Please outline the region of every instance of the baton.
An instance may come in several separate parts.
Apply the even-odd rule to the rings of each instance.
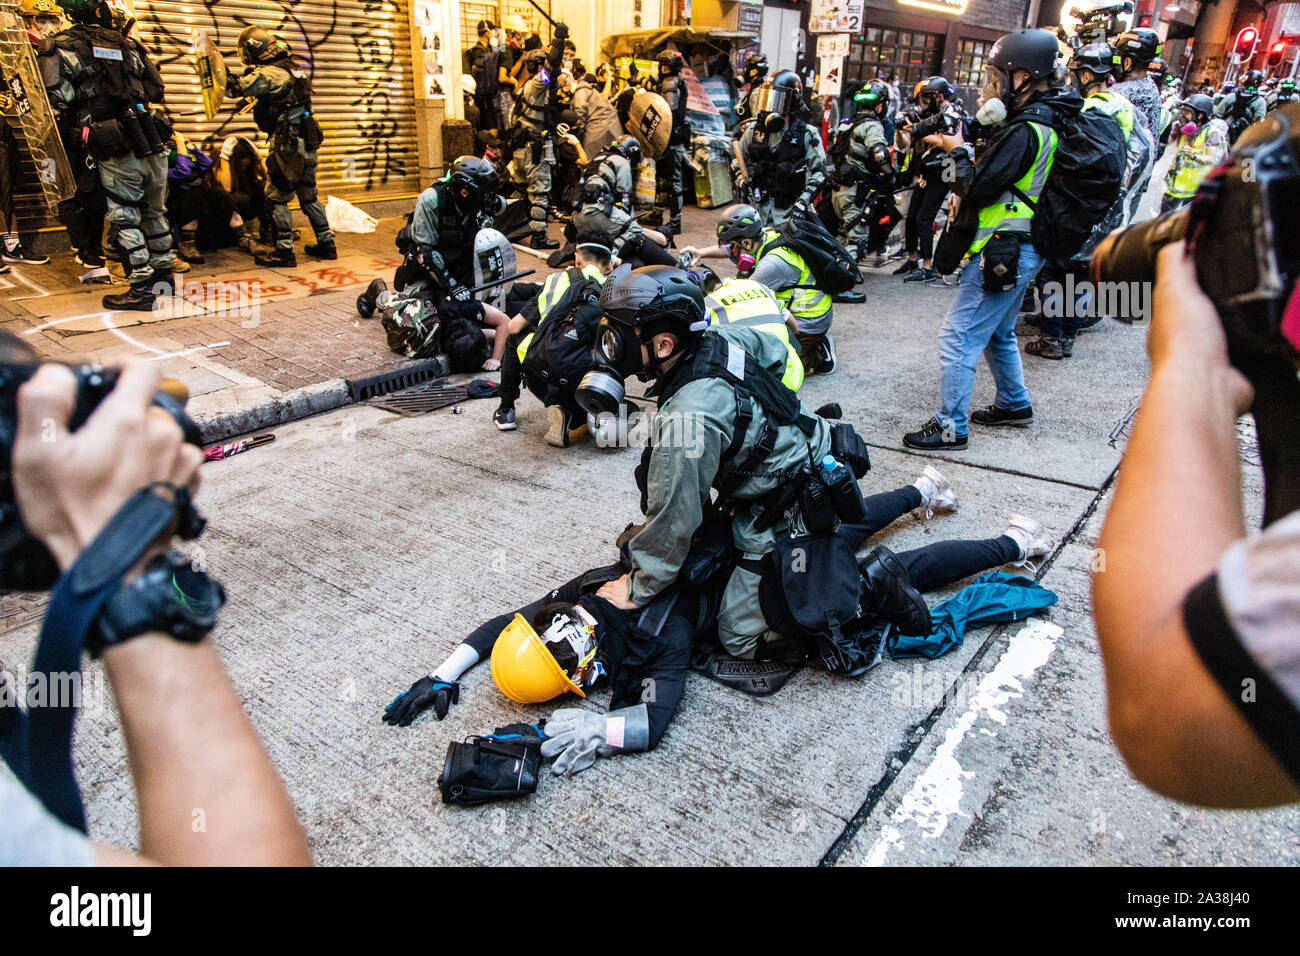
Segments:
[[[470,294],[475,294],[533,274],[537,271],[534,269],[530,269],[514,275],[494,280],[470,289]]]
[[[543,17],[550,23],[553,28],[558,26],[557,22],[551,18],[551,16],[543,10],[536,0],[527,0],[538,12]]]

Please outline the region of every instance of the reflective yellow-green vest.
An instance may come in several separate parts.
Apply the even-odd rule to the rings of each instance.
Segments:
[[[968,258],[977,255],[996,232],[1030,234],[1034,212],[1029,205],[1008,189],[993,203],[979,210],[976,236],[966,254]],[[1058,140],[1056,132],[1046,125],[1030,121],[1027,124],[1036,137],[1037,148],[1035,158],[1028,169],[1013,186],[1026,195],[1036,204],[1041,195],[1052,167]]]
[[[790,389],[797,392],[803,383],[804,369],[799,353],[790,340],[789,329],[784,320],[784,307],[771,289],[753,280],[731,277],[706,297],[707,318],[710,325],[726,325],[748,327],[776,336],[786,345],[788,355],[782,381]]]
[[[1082,110],[1097,109],[1116,119],[1120,126],[1126,143],[1129,141],[1136,119],[1134,108],[1127,99],[1109,90],[1102,90],[1092,94],[1085,99]]]
[[[1206,122],[1191,140],[1184,138],[1179,145],[1166,189],[1166,194],[1179,199],[1189,198],[1194,195],[1205,177],[1221,157],[1217,155],[1222,145],[1222,139],[1211,120]],[[1212,133],[1216,142],[1211,146]]]
[[[564,297],[569,290],[572,282],[570,268],[550,275],[545,281],[537,299],[539,315],[535,329],[520,340],[516,350],[519,361],[523,362],[536,331],[545,320],[551,311]],[[589,264],[581,270],[582,276],[595,281],[602,285],[605,277],[597,267]]]
[[[800,273],[796,286],[782,290],[772,290],[778,301],[787,308],[797,320],[817,318],[826,314],[832,308],[832,297],[816,287],[816,281],[804,260],[796,251],[781,244],[780,234],[774,230],[766,230],[763,242],[756,253],[755,260],[760,260],[766,255],[776,255]]]

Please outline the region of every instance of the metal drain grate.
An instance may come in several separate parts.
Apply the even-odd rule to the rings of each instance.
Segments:
[[[347,382],[352,402],[361,402],[396,391],[409,389],[431,380],[444,377],[448,371],[440,359],[433,358],[394,370]]]
[[[464,385],[451,385],[436,380],[418,386],[367,399],[367,404],[407,416],[413,416],[422,414],[467,400],[467,391]]]

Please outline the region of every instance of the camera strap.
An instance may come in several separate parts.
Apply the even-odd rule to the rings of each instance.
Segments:
[[[179,503],[189,499],[165,484],[174,494],[170,500],[154,493],[155,484],[140,490],[120,508],[68,571],[55,584],[26,684],[26,711],[14,700],[0,701],[10,714],[0,718],[0,755],[23,785],[60,821],[86,833],[85,813],[71,758],[73,728],[81,694],[81,657],[87,634],[129,570],[177,517]]]

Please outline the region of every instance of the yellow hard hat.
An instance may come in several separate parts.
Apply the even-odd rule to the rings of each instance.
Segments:
[[[551,700],[569,691],[585,698],[585,692],[571,680],[536,631],[522,615],[516,613],[494,643],[490,661],[491,674],[500,691],[516,703],[538,703]]]
[[[505,16],[503,23],[503,27],[507,32],[527,33],[529,28],[521,15],[516,13]]]
[[[21,0],[19,7],[19,12],[22,17],[33,17],[41,15],[61,17],[61,11],[55,0]]]

